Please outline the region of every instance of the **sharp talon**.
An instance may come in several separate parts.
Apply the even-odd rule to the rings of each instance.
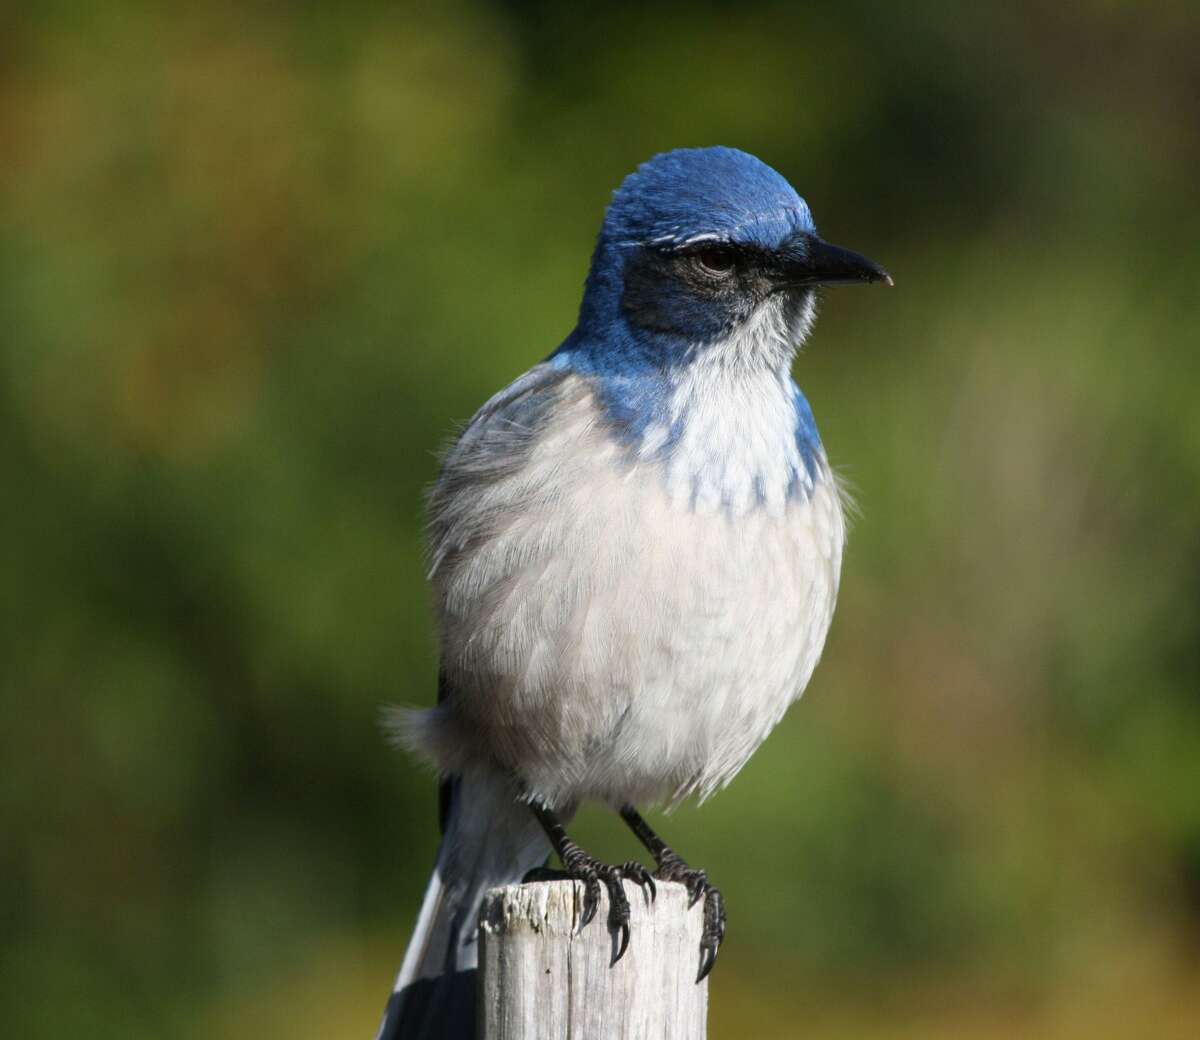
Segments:
[[[700,950],[701,958],[696,982],[701,982],[710,974],[715,964],[719,948],[724,939],[726,919],[721,893],[708,881],[704,871],[691,869],[675,854],[661,858],[657,875],[660,879],[680,882],[686,887],[688,894],[688,910],[703,898],[704,902]]]
[[[624,869],[617,867],[604,867],[600,872],[608,891],[610,907],[608,918],[608,925],[614,936],[614,953],[611,964],[615,964],[626,952],[630,939],[630,907],[623,885]]]
[[[589,878],[588,885],[588,896],[590,904],[590,908],[589,921],[595,918],[600,905],[600,898],[601,887],[598,879],[594,874]]]
[[[565,870],[565,876],[584,885],[577,932],[581,932],[597,915],[600,902],[600,889],[603,884],[608,896],[607,927],[612,936],[612,958],[610,964],[615,964],[626,954],[631,941],[631,906],[623,883],[626,875],[654,897],[656,889],[645,866],[637,861],[630,861],[623,866],[609,865],[596,860],[568,838],[554,811],[535,803],[531,808],[545,831]],[[530,871],[527,878],[541,877],[541,871]]]
[[[615,937],[616,941],[616,949],[611,964],[616,964],[625,954],[629,945],[631,932],[628,924],[621,924],[618,929]]]
[[[605,884],[609,894],[610,908],[608,919],[609,927],[614,929],[628,924],[630,917],[630,906],[624,891],[621,874],[618,868],[614,868],[604,874]]]
[[[704,918],[701,939],[701,966],[696,982],[702,981],[711,971],[715,963],[719,949],[724,937],[726,920],[723,904],[723,898],[718,890],[705,882],[705,893]]]
[[[629,861],[621,869],[623,875],[636,883],[643,891],[649,902],[655,902],[657,891],[654,879],[649,870],[643,865],[636,861]]]
[[[726,919],[721,893],[708,881],[705,871],[693,869],[658,837],[632,805],[621,806],[620,815],[641,842],[654,856],[656,865],[653,877],[659,880],[684,884],[687,891],[689,911],[703,896],[704,904],[700,945],[700,961],[696,982],[702,982],[712,970],[725,935]],[[626,865],[632,877],[642,883],[641,878],[631,865]],[[649,884],[652,900],[656,892],[651,880]]]
[[[601,883],[606,888],[609,901],[607,925],[612,937],[613,948],[612,965],[620,960],[628,949],[631,939],[630,917],[631,907],[623,884],[626,875],[643,887],[648,886],[653,899],[655,887],[645,867],[636,861],[629,862],[623,867],[601,863],[585,852],[569,838],[554,811],[543,804],[535,802],[529,807],[545,832],[565,869],[565,876],[584,885],[582,906],[577,931],[581,932],[595,917],[599,909]]]
[[[585,888],[583,912],[580,923],[580,930],[588,925],[597,913],[599,902],[599,882],[594,872],[582,878]]]

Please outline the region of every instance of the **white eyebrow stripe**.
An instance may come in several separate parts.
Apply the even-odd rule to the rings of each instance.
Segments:
[[[786,207],[775,210],[751,214],[738,223],[720,231],[705,232],[683,239],[679,237],[679,225],[674,226],[667,232],[651,239],[641,240],[626,239],[616,240],[611,244],[618,247],[658,246],[667,245],[677,248],[681,248],[708,241],[733,243],[738,234],[753,226],[776,223],[794,224],[795,218],[799,217],[802,223],[812,224],[811,213],[805,205],[795,207]]]
[[[699,234],[686,239],[681,239],[672,234],[663,235],[640,243],[636,241],[623,241],[617,244],[624,246],[635,246],[643,244],[651,246],[669,245],[675,248],[682,248],[695,244],[710,241],[725,243],[729,241],[729,236],[723,233],[710,232]]]

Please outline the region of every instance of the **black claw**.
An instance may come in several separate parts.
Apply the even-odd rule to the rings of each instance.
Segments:
[[[614,953],[611,963],[618,962],[627,950],[630,934],[630,907],[623,885],[623,871],[621,867],[600,866],[598,872],[609,894],[609,904],[608,927],[614,934]]]
[[[708,880],[705,871],[692,869],[676,854],[669,850],[659,859],[658,879],[680,882],[685,885],[689,895],[688,909],[704,898],[704,913],[700,947],[700,962],[696,982],[700,982],[711,973],[725,934],[726,918],[721,893]]]
[[[580,931],[591,922],[598,910],[601,883],[606,888],[609,898],[608,927],[612,935],[613,948],[612,965],[620,960],[628,950],[631,938],[629,901],[624,888],[625,876],[649,891],[651,900],[656,896],[656,885],[645,867],[635,861],[619,867],[601,863],[587,854],[569,838],[555,812],[543,804],[533,801],[530,808],[544,830],[565,869],[565,876],[584,883],[583,906],[579,924]]]
[[[581,929],[591,922],[598,910],[600,895],[600,884],[595,872],[591,870],[581,878],[585,884],[584,907],[580,925]]]
[[[702,981],[711,972],[725,934],[726,918],[721,894],[708,880],[704,872],[690,868],[653,830],[630,803],[619,808],[620,815],[646,849],[654,856],[657,866],[654,876],[661,880],[684,883],[689,895],[689,909],[704,897],[703,923],[700,946],[700,961],[697,982]]]
[[[722,896],[715,887],[708,886],[705,899],[704,918],[701,940],[701,959],[697,982],[702,981],[711,971],[715,963],[718,951],[724,937],[726,921]]]
[[[627,923],[619,926],[614,936],[615,949],[610,964],[616,964],[624,955],[628,948],[631,934],[629,925]]]
[[[624,891],[621,869],[614,867],[604,870],[601,876],[608,891],[610,908],[608,919],[609,926],[614,928],[628,924],[630,917],[630,907]]]
[[[655,902],[657,894],[657,889],[653,875],[644,865],[637,861],[629,861],[621,867],[623,876],[634,882],[645,891],[650,902]]]
[[[614,948],[612,963],[616,963],[627,951],[630,939],[630,905],[623,886],[624,868],[600,863],[569,841],[564,844],[560,857],[566,872],[560,875],[580,881],[584,884],[583,907],[579,924],[581,930],[593,920],[599,909],[601,884],[607,891],[609,899],[608,927],[613,934]]]
[[[710,888],[706,896],[704,911],[704,919],[701,942],[702,947],[711,948],[713,961],[725,935],[725,916],[721,894],[716,888]]]

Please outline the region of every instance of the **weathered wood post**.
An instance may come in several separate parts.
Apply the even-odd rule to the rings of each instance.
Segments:
[[[706,1031],[707,979],[697,985],[702,906],[687,907],[687,891],[681,884],[660,882],[653,904],[635,884],[625,883],[631,907],[631,936],[628,951],[617,964],[611,964],[615,940],[606,927],[607,895],[593,920],[580,932],[578,924],[583,905],[584,885],[566,880],[497,888],[488,893],[482,909],[478,1014],[481,1040],[704,1040]]]

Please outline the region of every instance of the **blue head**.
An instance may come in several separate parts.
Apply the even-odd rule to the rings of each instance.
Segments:
[[[668,363],[695,355],[695,347],[731,340],[752,321],[770,310],[794,348],[810,315],[814,286],[829,282],[890,280],[881,268],[857,254],[828,245],[819,239],[808,206],[781,175],[751,155],[728,147],[677,150],[653,157],[625,179],[610,204],[595,249],[580,314],[579,335],[602,351],[602,344],[652,363]]]
[[[821,447],[812,412],[787,369],[812,317],[815,286],[838,282],[891,282],[884,269],[858,254],[824,243],[817,235],[808,206],[779,174],[749,154],[726,147],[672,151],[655,157],[626,178],[610,203],[594,252],[577,328],[556,353],[551,363],[591,379],[611,433],[639,459],[662,461],[669,486],[688,488],[691,503],[779,503],[809,493],[818,477]]]

